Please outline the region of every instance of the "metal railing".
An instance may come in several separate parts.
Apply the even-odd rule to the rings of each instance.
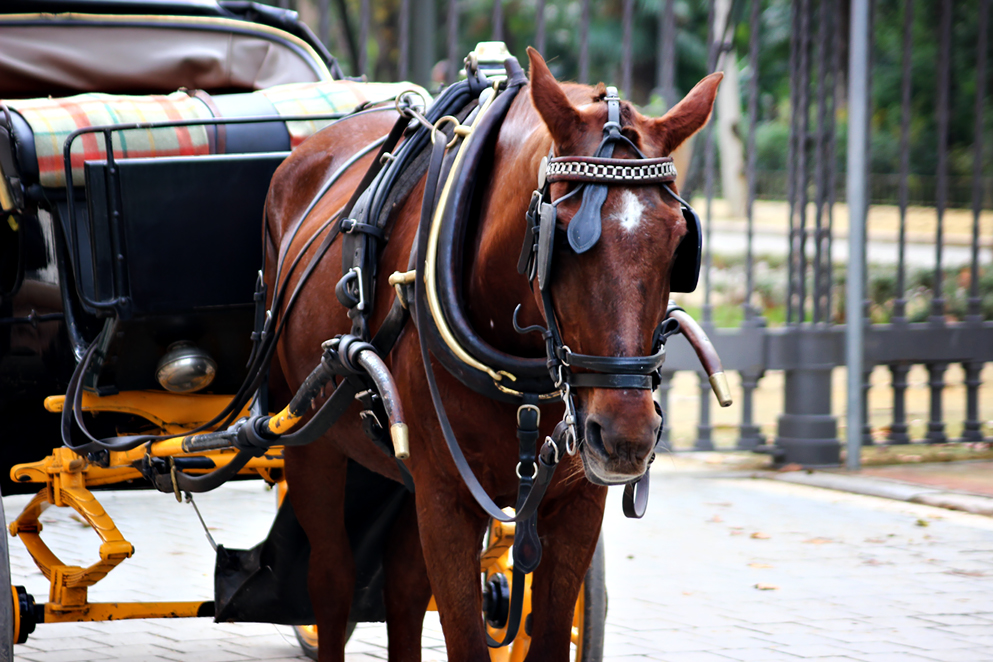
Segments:
[[[865,412],[870,374],[874,366],[887,366],[891,375],[892,413],[884,443],[948,442],[943,398],[947,366],[957,362],[964,368],[965,410],[961,440],[984,440],[980,400],[982,368],[993,359],[993,324],[982,311],[981,274],[990,270],[989,236],[981,236],[983,210],[993,208],[993,182],[985,154],[990,0],[933,3],[812,0],[702,0],[681,5],[708,17],[707,69],[737,66],[749,73],[742,98],[747,111],[737,132],[745,148],[746,198],[744,220],[745,274],[740,326],[715,329],[714,241],[714,201],[718,184],[718,141],[713,137],[720,110],[697,141],[694,167],[704,200],[702,208],[706,232],[701,318],[728,369],[739,372],[741,393],[735,449],[773,452],[780,461],[814,466],[840,463],[839,421],[832,408],[832,370],[855,362],[849,410],[862,422],[852,434],[864,444],[874,443]],[[627,98],[647,103],[648,91],[635,80],[649,80],[668,107],[676,102],[680,38],[675,0],[657,2],[650,72],[644,67],[649,47],[635,53],[636,35],[645,35],[646,10],[630,0],[537,1],[518,10],[534,13],[526,34],[515,32],[500,0],[487,9],[455,0],[400,0],[395,32],[400,76],[430,85],[432,72],[450,81],[466,50],[466,13],[472,10],[474,25],[489,20],[491,38],[512,40],[520,51],[526,42],[558,58],[557,74],[589,83],[594,72],[612,71]],[[768,15],[788,13],[789,138],[783,174],[758,171],[756,137],[761,104],[757,73],[772,58],[785,58],[764,51]],[[858,223],[869,206],[883,201],[897,207],[895,284],[889,324],[870,323],[864,246],[874,230],[870,212],[868,232]],[[757,301],[756,199],[778,198],[786,202],[781,251],[785,254],[783,325],[773,327]],[[897,172],[867,175],[872,160],[873,100],[880,70],[900,82],[898,164]],[[908,315],[908,221],[911,205],[931,206],[927,228],[933,255],[927,321],[912,323]],[[957,82],[973,90],[972,176],[949,176],[949,130],[953,117],[950,74],[953,59],[972,62],[975,80]],[[971,228],[955,240],[968,243],[965,312],[951,322],[946,297],[946,223],[950,206],[971,208]],[[925,439],[910,440],[907,417],[907,374],[914,364],[927,367],[930,404]],[[755,391],[770,371],[784,372],[783,406],[773,438],[765,439],[755,416]],[[374,0],[358,0],[358,45],[348,41],[343,58],[357,74],[375,75],[367,55]],[[840,299],[846,296],[835,274],[843,247],[848,260],[845,272],[856,295],[853,309],[861,321],[847,342],[851,355],[846,360],[846,326],[837,322]],[[702,378],[694,449],[714,449],[711,396]],[[676,371],[698,371],[690,351],[675,341],[658,394],[665,407]],[[911,102],[921,93],[935,100],[925,112],[937,119],[933,146],[922,145],[913,128],[922,111]],[[610,57],[591,42],[593,16],[617,16],[617,28]],[[923,18],[929,47],[937,49],[935,75],[924,77],[913,59]],[[565,52],[548,17],[573,11],[575,52]],[[885,9],[889,27],[897,16],[902,26],[899,51],[890,47],[881,59],[879,12]],[[316,0],[320,34],[326,42],[331,34],[331,0]],[[918,172],[910,159],[912,147],[934,154],[934,172]],[[747,52],[738,61],[733,51],[736,26],[747,25]],[[851,227],[840,227],[840,203],[863,199],[850,213]],[[975,26],[969,39],[953,38],[952,27],[965,22]],[[852,126],[853,110],[863,104],[865,125]],[[355,19],[340,12],[347,2],[335,1],[339,21]],[[838,153],[847,146],[849,161],[843,169]],[[850,53],[865,52],[864,60],[849,62]],[[863,164],[853,173],[852,150]],[[435,65],[442,57],[449,63],[443,71]],[[342,23],[343,35],[357,32]],[[934,90],[920,87],[933,78]]]

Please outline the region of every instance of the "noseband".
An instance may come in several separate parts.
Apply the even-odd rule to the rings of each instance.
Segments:
[[[620,100],[615,87],[608,87],[605,99],[609,115],[603,129],[603,138],[593,156],[554,157],[552,152],[543,159],[539,169],[538,188],[533,192],[527,215],[527,229],[517,270],[532,282],[537,278],[549,329],[533,326],[522,329],[518,324],[515,310],[514,327],[520,332],[540,331],[546,340],[547,365],[557,388],[561,389],[567,406],[566,422],[575,435],[576,416],[571,392],[571,388],[599,388],[652,390],[658,385],[665,356],[665,340],[679,329],[675,320],[665,319],[655,328],[652,341],[652,355],[630,357],[599,356],[573,353],[563,341],[554,310],[551,288],[551,268],[555,242],[557,206],[582,191],[582,200],[579,210],[571,220],[566,233],[570,249],[577,254],[585,253],[599,241],[602,229],[602,207],[611,186],[637,186],[660,185],[679,202],[689,225],[691,220],[699,222],[689,204],[670,188],[677,175],[672,157],[649,158],[621,132]],[[553,201],[550,196],[550,183],[565,181],[579,184],[573,191]],[[641,158],[635,159],[612,159],[614,148],[619,143],[628,146]],[[574,373],[575,367],[589,372]]]

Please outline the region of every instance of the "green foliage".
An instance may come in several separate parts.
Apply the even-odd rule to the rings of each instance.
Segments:
[[[785,171],[787,167],[787,151],[790,129],[787,123],[782,121],[770,121],[759,124],[756,128],[756,168],[761,171]]]
[[[793,4],[788,0],[761,0],[759,66],[753,72],[748,64],[751,0],[733,3],[733,50],[722,66],[738,68],[743,111],[747,106],[749,85],[754,78],[758,86],[757,170],[784,172],[789,141],[790,90],[798,82],[789,78]],[[876,0],[872,45],[872,85],[870,167],[871,173],[899,173],[900,145],[904,0]],[[911,174],[929,177],[936,173],[938,154],[938,30],[942,2],[913,2],[909,143]],[[977,81],[976,68],[978,28],[973,1],[953,3],[948,149],[948,176],[968,178],[972,175]],[[659,115],[667,108],[657,92],[659,23],[665,0],[636,0],[632,39],[633,71],[632,101],[643,104],[646,114]],[[709,1],[676,0],[676,94],[682,96],[707,73]],[[622,83],[622,3],[611,0],[590,0],[590,23],[588,39],[589,82]],[[545,7],[545,55],[554,74],[564,80],[578,79],[582,0],[547,0]],[[372,79],[389,80],[397,76],[399,0],[375,0],[369,48]],[[504,41],[522,63],[526,63],[526,46],[536,44],[537,0],[502,0]],[[458,54],[468,53],[477,42],[491,39],[493,0],[459,0]],[[352,33],[358,31],[360,0],[332,0],[331,48],[351,70],[340,7],[346,8]],[[842,179],[846,163],[847,136],[845,94],[847,64],[844,50],[835,80],[838,103],[835,163]],[[436,61],[447,57],[446,0],[434,0],[437,20],[433,49]],[[811,47],[812,95],[820,76],[817,59],[819,41],[814,33]],[[316,26],[318,0],[297,0],[302,14]],[[993,144],[993,113],[985,112],[985,145]],[[989,173],[993,162],[993,149],[984,150],[984,172]],[[817,109],[811,109],[810,130],[817,130]],[[847,3],[829,3],[844,14]],[[988,66],[986,93],[993,91]],[[960,194],[953,204],[965,204],[967,195]],[[428,44],[415,44],[412,49],[433,48]],[[815,16],[812,27],[816,32],[820,18]],[[841,29],[847,30],[847,20],[843,15]],[[417,11],[419,0],[414,0],[412,10]]]

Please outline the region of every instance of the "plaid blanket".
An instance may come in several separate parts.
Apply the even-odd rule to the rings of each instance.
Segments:
[[[271,102],[280,116],[341,113],[349,112],[362,103],[375,103],[392,100],[403,91],[415,90],[422,95],[426,103],[430,103],[432,97],[422,88],[410,83],[362,83],[344,80],[323,82],[291,84],[282,85],[255,92],[264,96]],[[292,148],[298,146],[303,140],[331,124],[332,120],[287,122]]]
[[[77,129],[90,126],[135,122],[193,119],[208,119],[213,117],[205,104],[181,91],[167,95],[127,96],[92,93],[57,99],[50,98],[6,101],[7,106],[22,115],[33,129],[41,185],[47,187],[62,187],[66,184],[63,156],[64,143],[69,134]],[[157,156],[182,156],[206,154],[210,152],[207,130],[201,126],[115,132],[113,136],[114,158],[137,158]],[[83,165],[85,161],[106,159],[105,141],[102,133],[87,133],[74,140],[71,152],[73,184],[83,186]]]
[[[48,98],[5,101],[7,106],[21,115],[32,128],[38,164],[40,184],[45,187],[64,187],[66,182],[63,155],[64,144],[69,134],[80,128],[113,124],[213,118],[211,110],[205,102],[184,91],[178,91],[167,95],[129,96],[92,93],[57,99]],[[402,91],[415,90],[430,104],[431,98],[424,89],[409,83],[360,83],[349,81],[331,81],[316,83],[287,84],[255,92],[264,96],[274,107],[280,116],[314,115],[350,112],[361,104],[391,101]],[[211,127],[191,126],[121,131],[113,133],[114,158],[138,158],[200,155],[214,153]],[[83,166],[86,161],[106,159],[104,135],[96,132],[84,134],[73,141],[71,153],[73,184],[84,186]],[[286,122],[293,149],[311,135],[331,124],[333,120]]]

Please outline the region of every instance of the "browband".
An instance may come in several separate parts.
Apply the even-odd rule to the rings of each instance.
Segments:
[[[573,182],[610,184],[620,182],[630,185],[673,183],[678,176],[672,157],[662,157],[650,159],[620,159],[597,157],[552,157],[548,162],[545,175],[548,182],[566,181]]]

